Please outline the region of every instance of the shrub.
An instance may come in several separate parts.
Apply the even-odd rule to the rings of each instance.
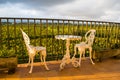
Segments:
[[[0,49],[0,58],[7,58],[12,57],[16,57],[15,50],[11,48],[12,49],[8,49],[5,47],[6,48]]]

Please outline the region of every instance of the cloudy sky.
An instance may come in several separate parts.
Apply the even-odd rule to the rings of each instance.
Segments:
[[[111,21],[120,22],[120,0],[0,0],[0,17],[22,17],[43,18],[58,18],[77,19],[94,20],[107,21]]]

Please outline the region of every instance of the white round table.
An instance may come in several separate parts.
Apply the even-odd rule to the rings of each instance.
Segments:
[[[73,65],[79,65],[77,64],[78,62],[73,59],[70,59],[70,54],[69,51],[71,51],[69,50],[69,46],[70,46],[70,40],[81,40],[82,38],[81,36],[75,36],[75,35],[56,35],[55,38],[60,40],[66,40],[66,53],[62,59],[62,61],[60,65],[60,70],[62,70],[64,68],[65,64],[69,64],[71,62],[73,63]],[[75,63],[75,64],[74,64]]]

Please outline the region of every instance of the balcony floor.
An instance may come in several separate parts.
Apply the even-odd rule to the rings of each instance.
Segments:
[[[46,71],[44,67],[41,62],[34,63],[33,72],[34,73],[30,74],[28,72],[30,68],[31,67],[26,67],[26,64],[19,64],[17,68],[17,71],[13,74],[9,74],[9,75],[6,73],[0,73],[0,80],[120,80],[120,59],[108,59],[104,60],[101,62],[99,62],[94,65],[93,66],[90,62],[90,60],[86,59],[87,60],[82,60],[81,67],[77,68],[75,68],[70,64],[66,65],[64,70],[63,71],[59,71],[59,67],[60,61],[51,61],[47,62],[48,67],[50,68],[50,71]]]

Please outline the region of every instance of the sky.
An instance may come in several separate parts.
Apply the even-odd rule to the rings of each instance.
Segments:
[[[26,18],[24,17],[31,18],[44,18],[67,19],[71,19],[88,20],[92,20],[105,21],[120,22],[120,0],[0,0],[0,17],[21,17]]]

